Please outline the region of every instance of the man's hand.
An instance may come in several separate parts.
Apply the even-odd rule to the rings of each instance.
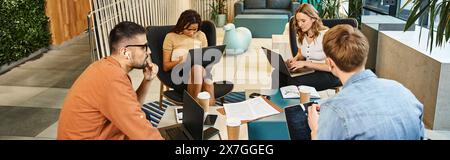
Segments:
[[[145,80],[149,81],[153,80],[156,76],[159,70],[159,67],[155,64],[150,62],[150,60],[147,60],[147,65],[144,69],[143,72]]]
[[[318,125],[319,114],[318,110],[320,110],[320,105],[316,104],[311,105],[313,106],[308,107],[308,123],[311,130],[311,132],[316,133],[317,133]]]

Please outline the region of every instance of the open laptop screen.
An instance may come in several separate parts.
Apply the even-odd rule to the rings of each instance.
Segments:
[[[220,62],[221,57],[222,57],[226,47],[226,45],[221,45],[217,46],[211,46],[203,48],[190,49],[189,51],[189,55],[187,61],[190,62],[191,62],[191,66],[194,64],[202,65],[205,68],[209,66],[210,67],[215,64],[219,62]]]
[[[202,140],[203,136],[203,124],[204,112],[202,108],[200,106],[194,99],[187,91],[184,91],[183,104],[183,119],[182,123],[185,128],[191,135],[194,140]]]

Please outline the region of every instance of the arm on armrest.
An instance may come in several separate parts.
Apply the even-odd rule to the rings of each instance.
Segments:
[[[300,3],[298,2],[292,2],[291,5],[291,12],[293,15],[294,17],[295,12],[300,5]]]
[[[234,10],[235,15],[233,16],[237,16],[237,15],[242,13],[244,9],[244,2],[241,0],[242,1],[238,1],[234,4],[234,8],[235,12]]]

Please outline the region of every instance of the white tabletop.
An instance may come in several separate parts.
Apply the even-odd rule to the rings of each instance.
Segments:
[[[228,138],[226,124],[226,116],[223,115],[217,112],[217,108],[222,108],[224,107],[210,107],[209,109],[209,113],[207,114],[213,114],[218,115],[218,117],[214,126],[212,127],[219,129],[222,140],[227,140]],[[169,106],[166,110],[158,125],[158,128],[160,128],[172,125],[177,124],[175,114],[174,108],[178,107],[180,106]],[[248,135],[247,124],[242,124],[240,128],[240,131],[239,140],[248,140]],[[209,140],[219,140],[219,136],[218,135],[214,136]],[[212,126],[204,126],[204,130],[210,127]]]

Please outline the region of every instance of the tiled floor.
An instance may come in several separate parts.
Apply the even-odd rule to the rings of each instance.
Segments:
[[[90,63],[90,58],[88,40],[86,35],[82,35],[80,39],[65,46],[60,49],[50,51],[39,58],[27,62],[0,76],[0,140],[47,140],[56,138],[57,124],[57,119],[59,115],[59,111],[70,86],[82,72]],[[235,83],[235,91],[243,91],[251,89],[259,89],[270,88],[271,76],[271,68],[260,47],[272,48],[271,39],[253,39],[249,49],[245,54],[234,56],[225,56],[220,63],[215,66],[213,73],[215,80],[227,80]],[[160,82],[156,80],[151,85],[151,91],[146,98],[147,102],[159,100],[159,92]],[[427,137],[434,139],[450,139],[450,131],[433,131],[427,130]],[[135,89],[143,78],[141,71],[135,70],[129,73]],[[223,35],[222,29],[218,27],[218,44],[222,43]],[[326,92],[323,92],[321,96],[332,96],[335,92],[331,90]]]

